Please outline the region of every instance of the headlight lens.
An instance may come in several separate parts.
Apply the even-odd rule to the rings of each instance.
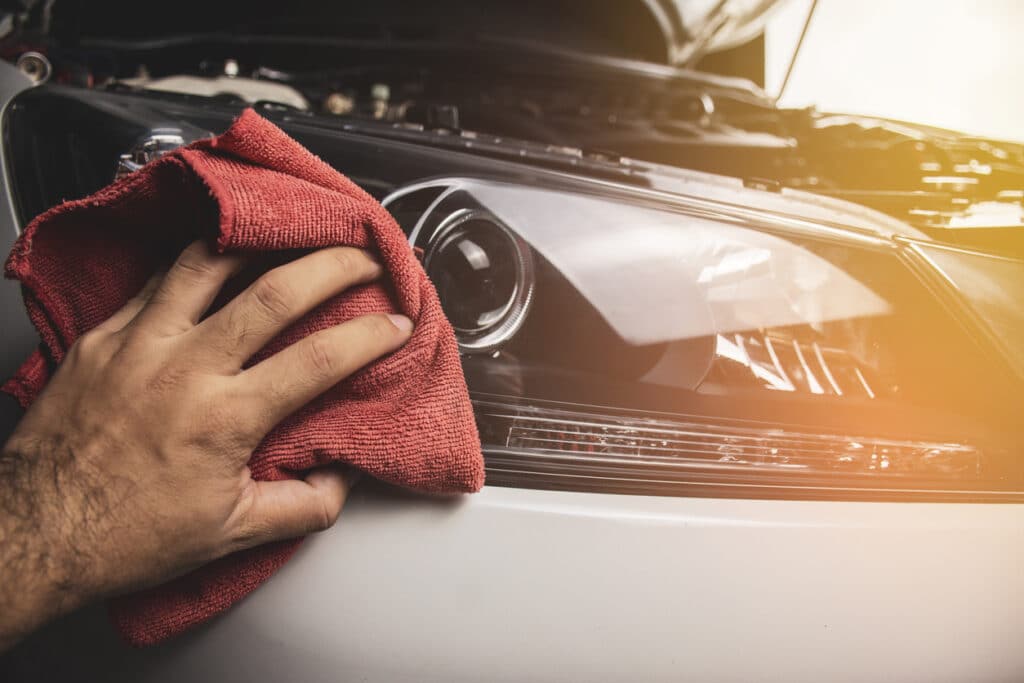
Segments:
[[[914,271],[912,250],[863,234],[723,215],[617,197],[468,179],[448,179],[408,188],[388,198],[385,205],[403,220],[415,246],[425,249],[425,263],[467,354],[464,361],[493,483],[661,493],[862,498],[947,497],[1000,499],[1020,489],[1020,468],[991,424],[1006,414],[1007,379],[999,359],[953,316],[933,282]],[[471,343],[484,333],[488,355],[477,355]]]

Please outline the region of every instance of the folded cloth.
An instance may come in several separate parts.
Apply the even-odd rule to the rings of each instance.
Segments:
[[[190,240],[209,238],[219,251],[273,251],[347,245],[374,250],[389,276],[380,284],[357,287],[322,305],[273,340],[255,359],[266,357],[310,333],[369,312],[401,312],[415,321],[414,333],[404,347],[355,374],[279,425],[264,439],[249,461],[254,479],[273,480],[300,476],[304,470],[331,462],[347,463],[387,482],[422,491],[448,493],[477,491],[485,479],[480,444],[451,326],[443,315],[437,295],[398,225],[378,202],[254,111],[246,110],[223,135],[177,150],[91,196],[59,205],[35,219],[18,239],[6,264],[6,275],[21,281],[27,310],[42,339],[42,346],[2,388],[26,406],[40,393],[55,366],[78,337],[110,316],[132,296],[158,267],[166,265]],[[162,586],[112,601],[109,608],[115,625],[130,642],[140,645],[162,640],[219,613],[260,585],[288,560],[300,542],[290,540],[231,555]]]

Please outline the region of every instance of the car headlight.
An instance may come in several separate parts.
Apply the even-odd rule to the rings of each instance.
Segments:
[[[1012,370],[984,330],[957,318],[950,294],[920,256],[921,247],[847,230],[733,215],[629,197],[464,178],[448,178],[405,187],[384,200],[420,250],[459,339],[493,483],[656,493],[861,498],[948,497],[998,499],[1019,490],[1020,468],[996,424],[1012,410]]]
[[[262,113],[384,202],[418,249],[456,332],[482,438],[490,484],[656,494],[799,498],[994,501],[1024,501],[1022,392],[1024,385],[1024,264],[938,245],[881,215],[827,199],[744,188],[741,182],[661,168],[606,162],[477,134],[429,133],[263,108]],[[4,118],[8,168],[23,221],[62,200],[84,196],[109,182],[120,159],[159,132],[178,129],[185,140],[226,129],[238,108],[202,98],[124,94],[41,85],[18,96]]]

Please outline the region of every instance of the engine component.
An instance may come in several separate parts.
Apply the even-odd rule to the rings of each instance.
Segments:
[[[353,99],[345,94],[340,92],[333,92],[325,99],[324,108],[328,113],[335,115],[346,115],[351,113],[355,107],[355,103]]]
[[[136,171],[144,165],[185,144],[185,140],[178,131],[161,131],[157,130],[141,140],[128,152],[120,156],[115,174],[115,179],[120,179]]]
[[[52,73],[52,65],[46,56],[41,53],[34,51],[29,51],[20,55],[16,62],[17,68],[36,84],[42,84],[49,80]]]
[[[186,75],[177,75],[163,78],[151,79],[145,77],[119,80],[120,84],[149,90],[214,97],[226,95],[236,97],[247,103],[270,102],[284,105],[301,110],[309,110],[309,104],[306,98],[294,88],[286,84],[237,76],[221,75],[209,77]]]

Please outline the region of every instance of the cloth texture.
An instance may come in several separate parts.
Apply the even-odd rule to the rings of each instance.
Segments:
[[[379,283],[356,287],[323,304],[279,335],[253,359],[255,363],[313,332],[371,312],[400,312],[415,322],[413,335],[404,347],[356,373],[283,422],[263,440],[249,462],[256,480],[294,479],[310,468],[332,462],[346,463],[384,481],[417,490],[436,493],[476,492],[484,483],[480,444],[453,334],[434,289],[397,224],[377,201],[253,110],[246,110],[223,135],[176,150],[88,198],[64,203],[37,217],[18,239],[6,263],[5,274],[21,282],[26,307],[43,343],[2,388],[27,407],[44,387],[56,365],[79,336],[109,317],[192,240],[207,239],[218,251],[283,252],[341,245],[372,249],[388,273]],[[109,610],[116,628],[134,645],[150,644],[168,638],[224,610],[260,585],[288,560],[301,541],[275,543],[231,555],[166,584],[111,601]]]

